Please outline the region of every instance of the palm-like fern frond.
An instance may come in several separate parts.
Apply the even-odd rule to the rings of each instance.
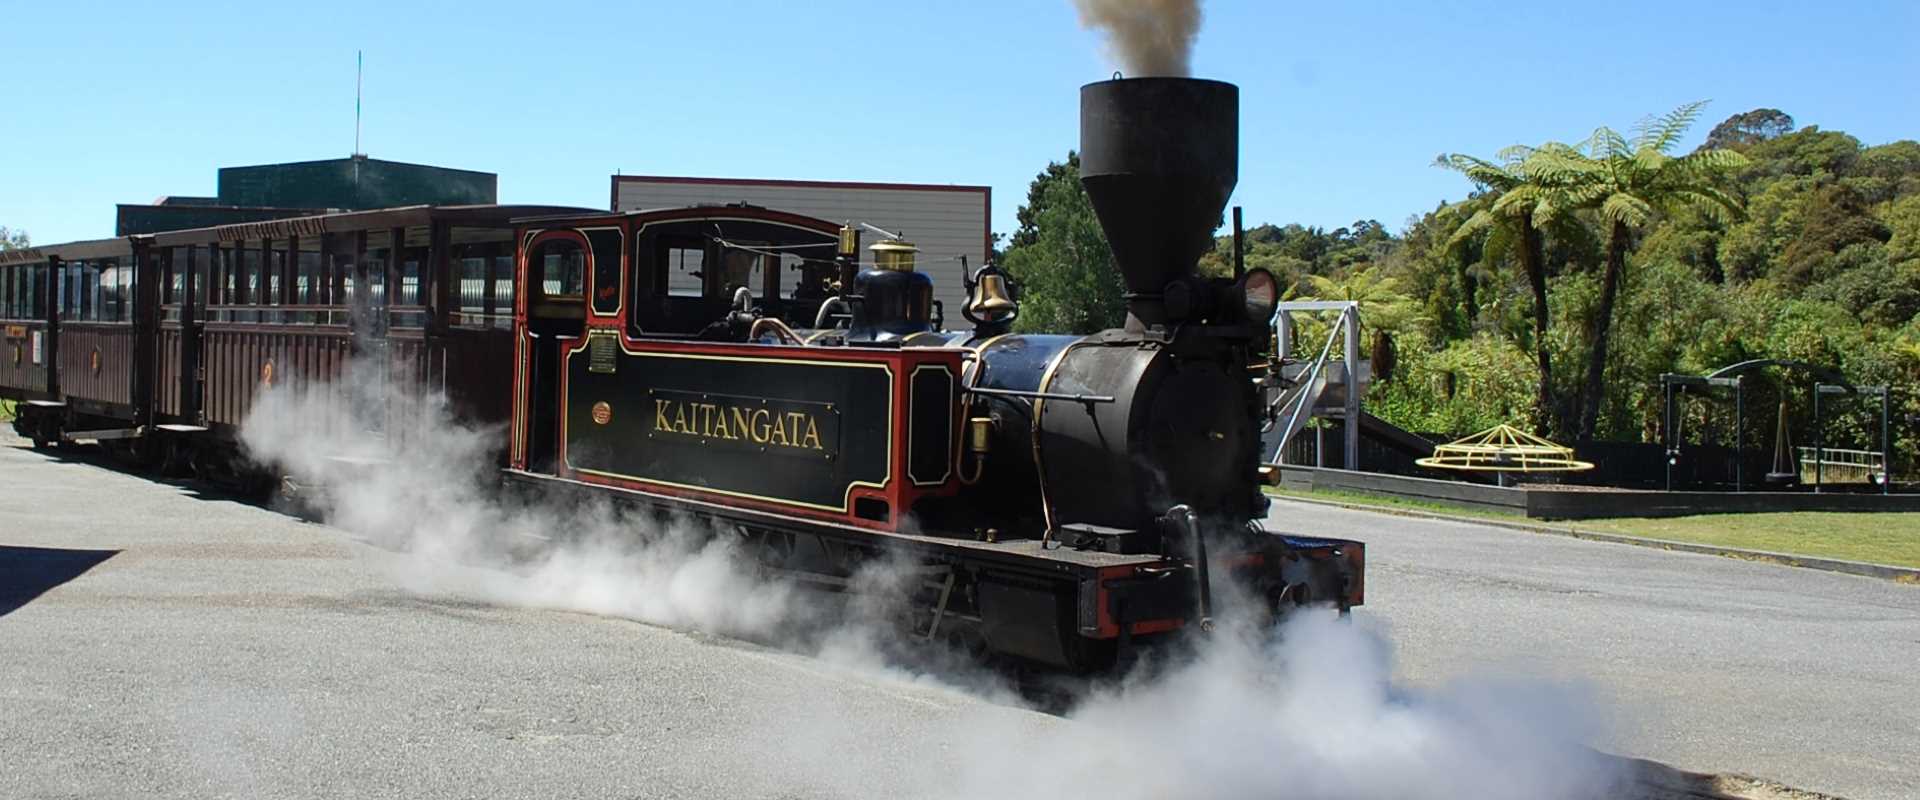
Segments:
[[[1487,232],[1491,228],[1495,227],[1496,215],[1487,209],[1481,209],[1470,216],[1459,226],[1449,238],[1447,244],[1448,249],[1458,248],[1477,236]]]
[[[1650,150],[1663,153],[1670,151],[1684,132],[1691,127],[1709,101],[1701,100],[1685,104],[1660,117],[1646,117],[1636,127],[1636,134],[1633,149],[1637,151]]]
[[[1611,194],[1602,203],[1599,208],[1602,218],[1609,222],[1623,223],[1631,227],[1638,227],[1650,222],[1654,215],[1654,209],[1647,201],[1629,192],[1622,191]]]
[[[1460,172],[1477,185],[1496,192],[1504,192],[1521,182],[1522,178],[1516,171],[1504,165],[1491,162],[1471,155],[1443,153],[1436,158],[1435,165]]]

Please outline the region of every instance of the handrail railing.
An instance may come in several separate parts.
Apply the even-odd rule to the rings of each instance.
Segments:
[[[1318,395],[1314,388],[1321,379],[1331,355],[1331,348],[1342,329],[1348,315],[1354,314],[1358,307],[1350,304],[1341,308],[1341,313],[1330,327],[1325,343],[1306,374],[1291,395],[1282,394],[1269,409],[1271,419],[1276,423],[1280,414],[1287,414],[1287,422],[1281,431],[1271,463],[1280,463],[1289,440],[1302,428],[1301,414],[1308,414]],[[1286,409],[1288,405],[1292,406],[1291,412]]]

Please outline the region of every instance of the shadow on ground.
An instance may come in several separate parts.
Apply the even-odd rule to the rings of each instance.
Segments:
[[[24,606],[46,592],[76,578],[120,552],[116,550],[81,550],[0,545],[0,616],[4,616]]]

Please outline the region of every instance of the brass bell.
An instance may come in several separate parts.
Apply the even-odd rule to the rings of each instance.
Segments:
[[[969,301],[969,308],[976,316],[988,318],[998,317],[1015,310],[1018,306],[1007,294],[1005,276],[995,273],[990,273],[980,277],[973,296]]]

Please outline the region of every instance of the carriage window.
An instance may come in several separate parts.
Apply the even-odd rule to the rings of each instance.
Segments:
[[[184,285],[184,271],[187,267],[188,261],[185,248],[176,247],[165,251],[165,259],[164,280],[162,288],[163,295],[159,301],[164,305],[179,304]]]
[[[257,301],[259,305],[281,306],[285,291],[285,281],[288,250],[286,240],[265,242],[262,281],[262,295]],[[266,316],[264,320],[281,321],[278,316]]]
[[[471,327],[510,327],[513,308],[511,262],[513,247],[513,232],[507,229],[455,227],[450,234],[452,271],[455,282],[453,290],[459,314],[456,324]]]
[[[401,240],[396,243],[395,259],[397,284],[391,288],[393,295],[389,319],[392,327],[423,328],[429,320],[424,308],[427,297],[425,290],[431,276],[424,273],[423,266],[428,263],[431,232],[428,226],[412,226],[399,231]]]
[[[388,303],[385,295],[387,263],[391,255],[390,243],[392,238],[388,230],[368,231],[364,259],[365,296],[362,301],[373,307],[384,307]]]
[[[63,318],[75,320],[87,320],[90,309],[88,283],[88,265],[84,261],[66,263],[63,270],[65,282],[62,294],[65,302],[61,311]]]
[[[410,250],[404,251],[400,265],[400,284],[393,304],[403,306],[421,306],[420,279],[420,259]]]
[[[93,318],[98,321],[113,322],[126,321],[124,313],[129,301],[128,293],[131,288],[130,267],[122,268],[116,260],[109,259],[95,263]]]
[[[261,250],[255,242],[242,242],[238,250],[239,259],[239,273],[236,278],[236,304],[259,304],[263,301],[261,289]]]
[[[49,287],[51,280],[51,271],[47,264],[39,264],[29,268],[28,273],[29,301],[30,317],[43,320],[48,314]]]
[[[313,305],[323,304],[321,242],[317,236],[298,240],[296,272],[296,281],[294,289],[294,303]]]
[[[341,235],[334,239],[334,249],[331,254],[331,261],[329,279],[332,283],[328,288],[328,296],[329,304],[335,306],[351,306],[353,302],[355,259],[361,255],[358,251],[358,237],[354,235]],[[334,317],[336,322],[344,317]]]

